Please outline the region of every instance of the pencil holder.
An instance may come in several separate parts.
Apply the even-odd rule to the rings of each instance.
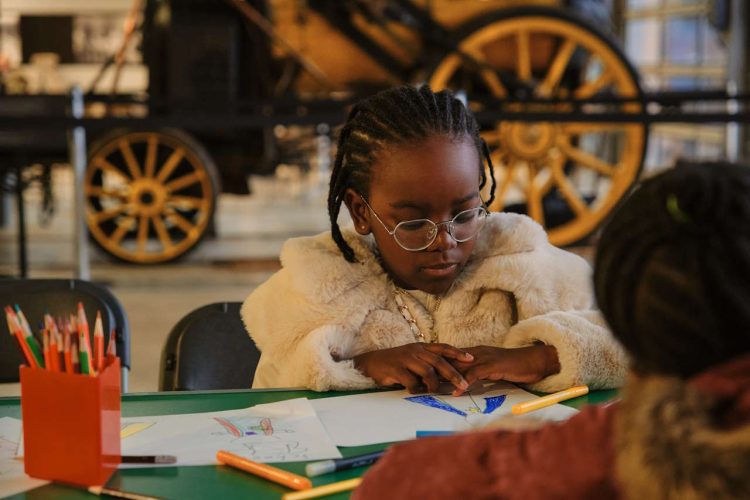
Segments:
[[[118,358],[113,358],[99,375],[70,374],[23,366],[20,370],[25,472],[32,477],[86,486],[105,484],[120,462],[120,367]]]

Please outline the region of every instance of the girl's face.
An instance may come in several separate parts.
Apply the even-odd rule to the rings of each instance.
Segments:
[[[400,222],[418,219],[428,219],[435,223],[449,221],[460,212],[481,206],[479,191],[480,173],[480,162],[475,145],[469,137],[457,141],[438,134],[419,143],[388,147],[379,154],[374,165],[369,193],[363,193],[370,205],[371,211],[354,190],[348,189],[344,198],[359,234],[372,233],[378,246],[384,267],[398,286],[408,289],[417,289],[433,294],[445,293],[464,267],[472,252],[477,237],[462,243],[456,242],[447,230],[447,225],[441,225],[435,241],[423,251],[408,251],[401,247],[389,233]],[[378,215],[388,230],[376,218],[373,211]]]

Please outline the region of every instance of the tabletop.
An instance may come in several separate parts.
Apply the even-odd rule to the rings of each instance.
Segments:
[[[229,498],[278,499],[290,490],[281,486],[228,467],[220,466],[179,466],[173,467],[130,469],[116,471],[106,486],[127,491],[173,499],[210,498]],[[269,403],[296,398],[318,398],[362,393],[367,391],[337,392],[316,392],[304,390],[235,390],[229,391],[162,392],[158,393],[126,394],[122,395],[122,417],[190,413],[238,409],[264,403]],[[87,492],[70,487],[50,484],[9,498],[18,499],[41,499],[48,498],[63,499],[92,498]],[[567,401],[562,404],[576,408],[607,401],[617,396],[615,390],[593,391],[587,395]],[[361,476],[367,468],[362,467],[312,478],[313,487]],[[20,398],[0,398],[0,416],[20,418]],[[340,448],[342,455],[346,457],[386,449],[387,443],[367,446]],[[276,464],[274,465],[304,476],[305,462]],[[348,498],[348,492],[325,498],[338,499]]]

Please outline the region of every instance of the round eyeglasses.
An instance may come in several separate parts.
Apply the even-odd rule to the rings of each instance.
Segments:
[[[428,219],[418,219],[399,222],[391,231],[372,208],[364,197],[360,195],[365,204],[384,228],[395,240],[399,246],[408,251],[420,251],[429,247],[436,239],[441,225],[445,225],[448,233],[456,242],[460,243],[468,241],[477,235],[485,224],[488,212],[483,206],[465,210],[457,214],[450,220],[436,223]]]

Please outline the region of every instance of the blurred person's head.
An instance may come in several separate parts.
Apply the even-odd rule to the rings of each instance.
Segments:
[[[645,181],[617,210],[604,230],[597,250],[594,281],[597,301],[614,334],[631,355],[634,369],[640,372],[688,377],[716,364],[750,351],[750,168],[722,163],[680,164],[672,170]]]

